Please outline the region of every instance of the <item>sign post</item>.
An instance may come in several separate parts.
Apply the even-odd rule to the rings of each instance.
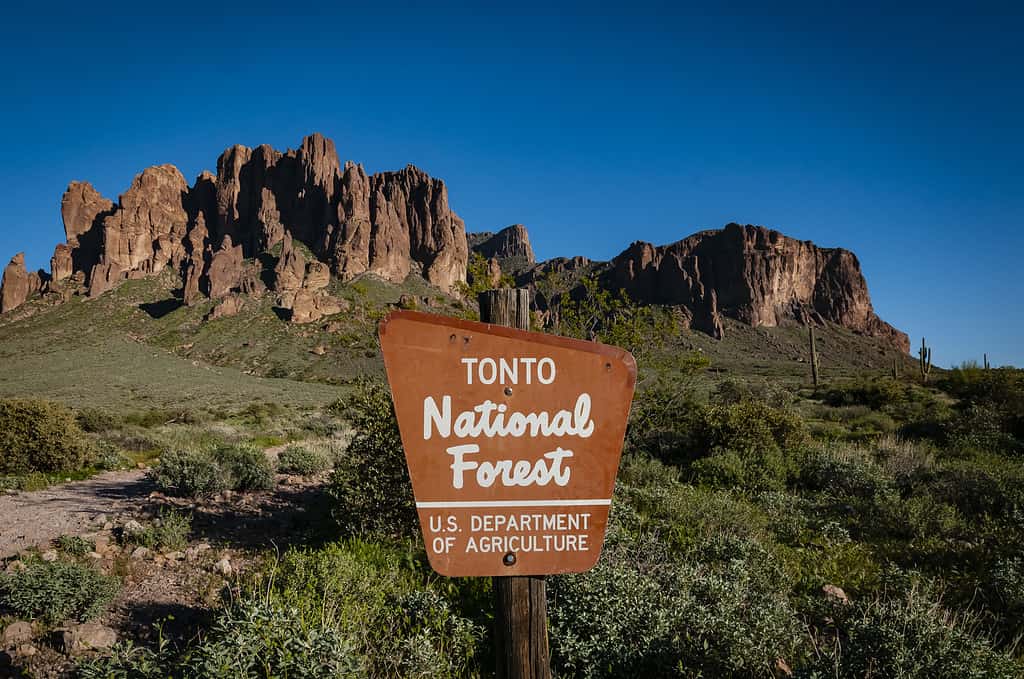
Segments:
[[[551,679],[547,627],[546,584],[544,575],[512,576],[499,575],[491,578],[495,609],[495,651],[497,666],[497,679]],[[530,322],[529,289],[499,289],[481,292],[478,297],[481,321],[528,331]]]
[[[380,340],[430,566],[443,576],[493,576],[498,674],[503,679],[549,679],[544,574],[582,572],[595,566],[602,546],[636,377],[636,364],[628,352],[611,346],[526,331],[529,323],[529,290],[494,290],[480,296],[482,324],[406,310],[393,312],[380,323]]]

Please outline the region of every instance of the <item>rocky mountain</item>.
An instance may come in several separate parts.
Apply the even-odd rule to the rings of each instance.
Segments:
[[[908,352],[909,338],[875,315],[857,257],[847,250],[819,247],[762,227],[731,224],[720,230],[704,231],[665,246],[637,241],[610,262],[593,262],[581,257],[536,263],[526,228],[518,223],[496,232],[467,234],[463,221],[450,209],[446,184],[411,165],[399,171],[368,175],[360,164],[340,162],[333,141],[313,133],[296,149],[280,152],[268,146],[231,146],[216,161],[217,174],[202,172],[191,185],[173,164],[145,168],[116,203],[103,197],[87,182],[71,182],[60,203],[67,242],[55,246],[50,272],[28,272],[20,253],[6,266],[0,286],[0,312],[9,312],[39,294],[53,304],[77,295],[98,297],[127,279],[150,277],[171,268],[180,278],[179,300],[188,306],[205,299],[221,300],[209,317],[229,316],[270,289],[293,321],[302,323],[345,312],[346,304],[328,294],[332,277],[343,282],[367,274],[397,284],[416,274],[441,291],[456,296],[464,289],[470,250],[487,258],[489,279],[498,281],[503,273],[515,273],[517,284],[532,286],[554,273],[569,280],[592,274],[606,288],[625,291],[636,302],[676,306],[691,327],[721,338],[724,316],[752,326],[833,322]],[[537,303],[542,311],[547,301],[538,294]]]
[[[606,286],[623,289],[639,302],[682,306],[689,313],[692,326],[720,338],[723,315],[756,327],[773,327],[788,321],[819,324],[828,320],[909,352],[909,336],[881,320],[874,312],[858,259],[852,252],[839,248],[821,248],[808,241],[800,241],[761,226],[743,226],[733,223],[720,230],[702,231],[670,245],[659,246],[637,241],[610,262],[601,275]]]
[[[78,287],[90,297],[99,296],[124,280],[152,276],[169,267],[182,274],[184,302],[190,303],[201,297],[221,298],[255,285],[261,273],[246,270],[246,263],[291,237],[305,244],[328,273],[344,281],[366,272],[396,283],[417,272],[438,288],[449,293],[465,276],[468,251],[463,221],[450,209],[445,184],[411,165],[399,171],[368,175],[360,164],[340,164],[333,142],[316,133],[304,139],[298,149],[281,153],[265,145],[252,149],[238,144],[224,151],[217,161],[217,175],[203,171],[191,186],[173,164],[146,168],[115,203],[103,197],[87,182],[71,182],[61,203],[66,242],[55,247],[50,274],[28,274],[17,256],[6,269],[3,286],[3,312],[18,307],[34,292],[59,293]]]

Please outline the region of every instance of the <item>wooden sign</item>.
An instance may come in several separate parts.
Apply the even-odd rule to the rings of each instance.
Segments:
[[[613,346],[409,311],[396,311],[380,323],[380,340],[428,556],[433,569],[446,576],[507,576],[582,572],[595,566],[602,546],[636,377],[636,363],[629,353]]]

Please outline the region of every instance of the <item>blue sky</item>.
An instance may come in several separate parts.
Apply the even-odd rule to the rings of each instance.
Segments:
[[[30,266],[46,267],[54,244],[64,239],[58,203],[69,180],[84,179],[115,200],[143,167],[170,161],[191,179],[231,143],[296,147],[304,135],[316,130],[334,139],[342,158],[360,161],[372,172],[415,164],[448,182],[452,206],[473,230],[492,230],[518,221],[527,225],[539,257],[580,254],[606,260],[637,239],[663,243],[732,221],[768,225],[792,236],[853,250],[860,258],[878,314],[911,335],[914,346],[926,335],[939,365],[988,355],[994,363],[1024,365],[1024,285],[1019,272],[1024,243],[1024,17],[1021,4],[893,7],[813,2],[768,10],[759,5],[727,4],[713,9],[642,3],[521,4],[493,10],[439,3],[312,7],[250,3],[76,6],[16,2],[6,7],[0,42],[4,66],[0,130],[0,260],[24,249]]]

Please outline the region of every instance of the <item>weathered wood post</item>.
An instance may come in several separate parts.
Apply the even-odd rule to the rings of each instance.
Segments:
[[[545,577],[541,576],[497,576],[492,579],[495,607],[495,637],[498,679],[551,679],[548,643]],[[526,330],[530,328],[530,294],[528,289],[497,289],[481,292],[478,297],[481,321]]]

